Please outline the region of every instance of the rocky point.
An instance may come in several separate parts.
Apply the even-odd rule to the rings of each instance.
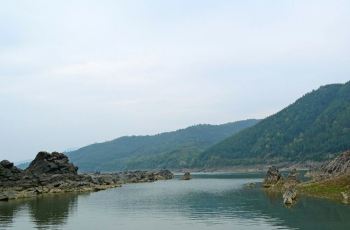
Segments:
[[[78,174],[78,168],[69,162],[68,157],[62,153],[55,152],[51,153],[45,152],[39,152],[36,157],[25,170],[18,169],[14,164],[6,160],[0,161],[0,200],[8,200],[20,198],[32,197],[47,193],[74,192],[80,192],[97,191],[120,186],[124,183],[130,183],[149,182],[166,179],[173,179],[173,174],[167,170],[162,170],[158,172],[150,172],[142,171],[104,174],[97,173],[91,174]]]

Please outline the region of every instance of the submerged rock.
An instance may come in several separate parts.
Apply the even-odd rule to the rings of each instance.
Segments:
[[[185,172],[183,176],[182,175],[182,180],[188,180],[192,179],[192,177],[190,173],[191,172]]]
[[[282,176],[277,167],[273,166],[270,166],[268,170],[264,180],[263,185],[266,189],[267,188],[274,186],[282,180]]]

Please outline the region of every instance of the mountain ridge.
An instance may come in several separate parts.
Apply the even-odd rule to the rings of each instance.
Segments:
[[[257,119],[248,119],[242,121],[232,122],[220,125],[212,125],[206,124],[194,125],[183,129],[152,135],[134,136],[124,136],[107,142],[97,143],[83,147],[75,151],[67,153],[73,163],[79,166],[82,171],[109,171],[139,169],[172,168],[183,168],[190,167],[199,153],[203,151],[210,146],[238,132],[261,121]]]
[[[318,89],[306,94],[295,102],[283,109],[279,112],[264,119],[255,126],[247,129],[234,136],[228,138],[204,151],[198,158],[195,164],[198,167],[225,167],[223,166],[258,164],[263,163],[267,164],[276,163],[284,161],[289,162],[297,162],[308,160],[323,161],[329,159],[335,154],[350,149],[350,82],[343,84],[333,84],[322,86]]]

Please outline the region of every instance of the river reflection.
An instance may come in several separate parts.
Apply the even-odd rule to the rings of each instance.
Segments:
[[[350,225],[350,206],[343,205],[326,200],[307,198],[300,199],[294,207],[287,208],[283,205],[280,195],[267,194],[261,190],[259,185],[252,189],[245,188],[243,184],[253,182],[261,182],[261,176],[256,174],[202,174],[195,175],[192,181],[182,181],[177,179],[152,183],[126,185],[121,188],[112,189],[86,195],[79,195],[69,194],[52,196],[24,201],[8,202],[0,203],[0,228],[12,227],[16,229],[43,228],[58,229],[140,229],[144,230],[151,229],[183,230],[230,229],[348,229]]]
[[[20,216],[24,219],[29,218],[31,222],[35,224],[38,229],[45,229],[50,226],[60,226],[65,224],[68,217],[70,215],[77,209],[78,194],[71,193],[69,194],[54,194],[36,198],[22,200],[18,200],[0,203],[0,228],[7,228],[12,227],[15,222],[17,217]]]

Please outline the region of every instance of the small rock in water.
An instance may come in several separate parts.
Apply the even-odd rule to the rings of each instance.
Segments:
[[[182,180],[188,180],[192,179],[192,177],[190,173],[191,172],[185,172],[182,178]]]
[[[263,186],[267,188],[268,188],[275,185],[276,184],[282,179],[282,175],[281,174],[277,168],[278,167],[272,166],[268,169],[266,176],[264,180]]]
[[[296,200],[297,194],[297,192],[295,188],[290,188],[286,190],[283,194],[283,200],[284,204],[289,205],[294,204],[292,203]]]

